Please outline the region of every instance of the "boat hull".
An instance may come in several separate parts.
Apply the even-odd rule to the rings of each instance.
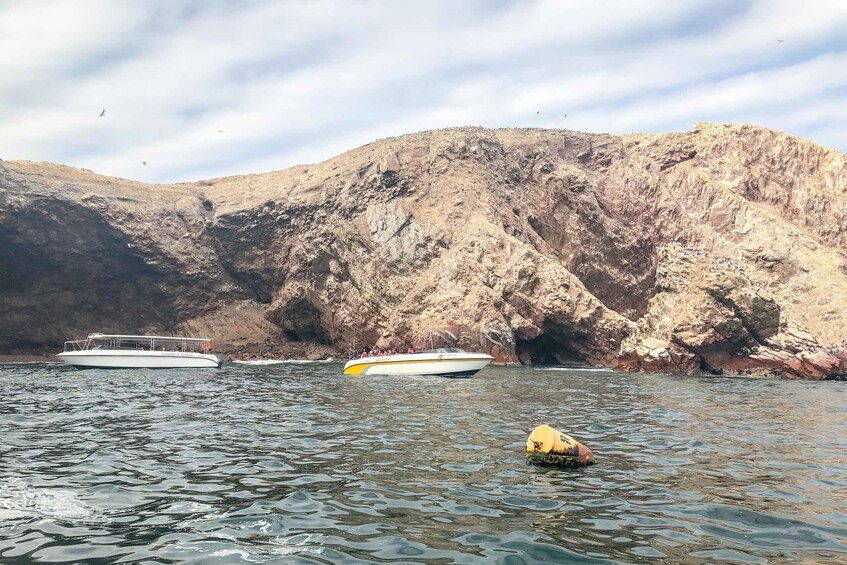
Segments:
[[[137,351],[97,350],[63,352],[57,356],[66,363],[79,368],[219,368],[223,362],[215,355],[185,352],[151,351],[141,350]]]
[[[344,374],[351,375],[429,375],[449,377],[468,377],[472,376],[489,364],[494,358],[488,355],[463,353],[458,355],[413,354],[409,355],[399,355],[384,357],[369,357],[351,360],[345,365]]]

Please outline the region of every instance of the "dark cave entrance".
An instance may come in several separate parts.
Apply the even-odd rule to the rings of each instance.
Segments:
[[[537,337],[530,339],[523,339],[517,336],[516,345],[516,355],[523,365],[586,365],[585,357],[579,352],[579,343],[584,341],[584,337],[576,335],[568,327],[545,321],[542,331]]]
[[[302,338],[298,335],[296,331],[288,329],[283,330],[283,335],[286,341],[293,342],[303,342]]]
[[[311,342],[324,345],[332,343],[322,324],[320,311],[307,297],[301,296],[290,301],[267,318],[280,328],[284,339],[289,342]]]

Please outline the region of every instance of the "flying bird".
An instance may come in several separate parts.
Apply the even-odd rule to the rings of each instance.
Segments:
[[[540,111],[537,111],[537,115],[541,114],[540,113]]]
[[[221,133],[225,130],[218,130],[218,133]]]
[[[145,165],[147,164],[146,161],[143,161],[142,164]]]
[[[565,119],[568,115],[569,114],[564,114]]]
[[[782,39],[778,39],[777,41],[778,43],[782,43],[785,41]]]
[[[105,113],[105,109],[103,109],[99,115],[101,117],[103,117]]]

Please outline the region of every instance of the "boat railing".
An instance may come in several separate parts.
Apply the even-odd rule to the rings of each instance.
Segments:
[[[162,340],[157,343],[153,340],[117,340],[113,339],[100,341],[96,339],[89,338],[81,340],[64,341],[64,351],[115,350],[169,351],[201,353],[211,352],[211,345],[209,341],[196,342],[189,340],[184,341],[176,340]]]
[[[92,347],[88,347],[89,343],[89,340],[75,340],[71,341],[64,341],[64,352],[77,351],[83,351],[87,349],[92,349]]]
[[[461,349],[457,348],[438,348],[436,349],[431,349],[419,351],[416,351],[416,353],[460,353],[465,352]]]
[[[76,351],[101,350],[107,349],[110,350],[145,350],[149,348],[143,347],[140,343],[132,345],[109,344],[105,343],[98,343],[93,340],[87,339],[83,340],[64,341],[64,351]]]

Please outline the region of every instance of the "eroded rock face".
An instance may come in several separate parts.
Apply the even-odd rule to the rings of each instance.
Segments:
[[[845,155],[762,127],[698,124],[691,132],[617,137],[555,130],[489,130],[465,128],[427,132],[372,143],[319,164],[270,173],[176,185],[147,185],[50,164],[0,161],[0,350],[55,348],[62,340],[95,331],[204,333],[228,351],[270,351],[283,345],[351,349],[452,344],[493,353],[500,362],[587,363],[621,369],[675,372],[771,373],[810,378],[834,378],[845,374],[844,356],[834,347],[847,340],[847,180]]]

